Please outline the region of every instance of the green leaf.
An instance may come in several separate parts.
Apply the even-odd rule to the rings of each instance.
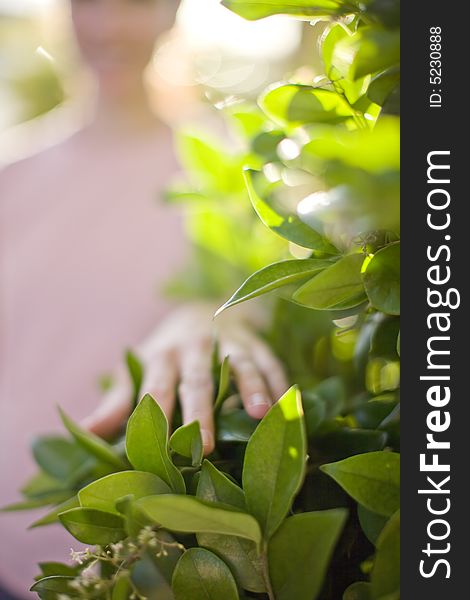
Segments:
[[[159,477],[149,472],[135,471],[125,471],[117,473],[111,474],[93,482],[79,491],[78,495],[81,507],[93,508],[117,514],[120,512],[116,507],[116,503],[119,499],[129,495],[133,495],[135,499],[151,495],[171,493],[171,488]]]
[[[345,99],[334,91],[303,85],[288,84],[278,86],[270,89],[258,100],[261,107],[271,119],[283,126],[297,126],[316,123],[339,123],[351,118],[356,114]]]
[[[60,514],[59,518],[64,527],[79,541],[86,544],[101,545],[106,545],[123,539],[127,536],[124,519],[117,515],[98,510],[80,507],[69,510]]]
[[[123,574],[118,577],[113,587],[112,593],[111,600],[127,600],[132,593],[132,588],[130,579],[128,574]]]
[[[41,573],[43,577],[58,576],[77,576],[80,570],[80,565],[72,566],[63,563],[50,561],[52,562],[42,562],[38,563]]]
[[[248,510],[255,516],[262,527],[265,536],[268,540],[276,530],[290,509],[293,500],[303,481],[306,461],[306,436],[300,392],[296,387],[292,387],[271,408],[257,427],[246,448],[243,470],[243,486]]]
[[[400,81],[400,69],[397,67],[393,67],[374,77],[368,87],[367,94],[371,101],[381,106],[383,106],[391,94],[397,87]]]
[[[43,471],[40,471],[32,476],[20,490],[22,494],[28,498],[38,498],[42,496],[61,491],[65,489],[64,483],[51,476]]]
[[[338,0],[303,0],[288,1],[284,0],[223,0],[222,4],[234,12],[247,19],[254,20],[277,14],[292,15],[301,18],[307,18],[322,16],[337,16],[350,14],[359,10],[355,5],[354,0],[348,3]]]
[[[347,588],[343,596],[343,600],[371,600],[371,587],[370,583],[364,582],[355,582]]]
[[[386,516],[390,516],[399,508],[400,492],[400,455],[392,452],[380,451],[353,456],[339,462],[322,465],[320,469],[331,477],[351,496],[359,503],[371,511]]]
[[[126,464],[117,453],[113,447],[102,439],[94,434],[83,429],[75,423],[65,414],[63,410],[59,408],[60,415],[65,426],[70,433],[77,442],[81,446],[89,453],[106,463],[118,469],[126,469]]]
[[[69,584],[76,579],[72,576],[51,576],[49,577],[45,577],[35,582],[30,589],[31,592],[37,593],[42,600],[56,600],[58,594],[64,594],[72,598],[78,598],[82,595],[72,587]]]
[[[325,574],[335,546],[347,516],[347,511],[339,509],[325,511],[309,512],[295,515],[286,519],[270,541],[268,551],[270,577],[276,600],[315,600],[321,590]]]
[[[261,593],[265,591],[265,585],[262,574],[263,570],[262,559],[257,550],[255,543],[249,540],[238,537],[225,535],[202,533],[198,533],[197,538],[199,546],[209,549],[223,559],[234,575],[240,587],[253,592]]]
[[[383,598],[399,598],[400,576],[400,513],[398,510],[391,518],[381,533],[377,542],[377,552],[371,576],[372,600],[379,600]]]
[[[139,398],[144,375],[143,365],[137,356],[131,350],[127,350],[125,357],[126,363],[131,380],[133,388],[132,405],[135,408],[137,405]]]
[[[70,496],[71,491],[57,491],[49,494],[45,494],[37,498],[31,498],[4,506],[0,508],[0,512],[13,512],[30,510],[62,502]]]
[[[359,521],[363,532],[372,544],[376,545],[378,538],[388,519],[382,515],[379,515],[367,509],[360,504],[359,503],[357,508]]]
[[[213,465],[208,460],[204,460],[200,474],[197,490],[197,497],[208,502],[222,503],[230,505],[241,510],[246,510],[245,498],[243,490],[230,480]]]
[[[128,421],[126,437],[126,451],[132,466],[136,469],[153,473],[158,476],[169,485],[172,490],[178,493],[185,493],[185,487],[184,480],[180,472],[170,459],[168,451],[168,423],[165,415],[159,405],[150,395],[146,394],[134,411]]]
[[[28,528],[31,529],[55,523],[59,521],[59,514],[73,508],[79,507],[80,505],[78,498],[75,494],[74,496],[56,506],[49,512],[45,515],[39,519],[33,522]]]
[[[214,413],[218,414],[227,396],[228,391],[230,386],[230,368],[229,357],[225,356],[223,360],[220,368],[219,383],[217,395],[214,404]],[[213,316],[217,316],[218,312]]]
[[[42,436],[35,439],[32,444],[32,452],[35,459],[39,466],[47,473],[58,480],[69,479],[76,469],[88,458],[88,454],[79,446],[75,442],[59,436]]]
[[[322,310],[336,310],[354,307],[362,303],[366,298],[361,273],[361,268],[365,257],[361,254],[350,254],[345,256],[300,287],[293,295],[293,300],[298,303],[311,308]]]
[[[337,249],[327,240],[306,224],[296,214],[280,214],[263,199],[261,197],[256,190],[254,182],[254,175],[256,171],[246,169],[244,172],[245,181],[253,207],[261,220],[267,227],[282,237],[301,246],[324,253],[331,254],[338,254]]]
[[[203,533],[199,533],[197,537],[199,545],[213,551],[226,562],[234,574],[241,587],[256,592],[263,592],[265,588],[262,576],[262,564],[255,545],[252,541],[233,536]],[[197,497],[208,502],[223,503],[244,510],[246,505],[243,491],[208,461],[205,460],[202,468],[197,490]]]
[[[287,260],[269,265],[261,269],[250,276],[225,304],[220,307],[215,314],[215,316],[230,307],[250,299],[267,293],[275,289],[294,283],[298,283],[313,276],[332,265],[332,260],[314,259],[291,260]]]
[[[373,129],[347,130],[341,130],[337,127],[324,127],[316,131],[316,135],[302,149],[301,154],[304,166],[314,174],[318,173],[320,165],[332,166],[338,161],[348,166],[374,174],[385,173],[392,171],[398,171],[400,167],[400,155],[399,151],[400,137],[400,122],[398,118],[390,116],[382,117]],[[379,189],[386,192],[389,186],[382,184]]]
[[[172,584],[175,600],[212,600],[239,600],[238,592],[236,584],[228,567],[223,561],[211,552],[202,548],[191,548],[184,553],[177,564],[174,574]]]
[[[379,250],[368,263],[363,276],[364,286],[371,303],[376,309],[391,315],[400,315],[400,242],[395,242]]]
[[[201,532],[216,533],[241,537],[252,540],[258,545],[261,540],[261,532],[258,524],[252,516],[235,509],[227,505],[209,503],[190,496],[168,494],[170,495],[152,496],[142,498],[136,502],[136,506],[143,511],[145,515],[163,527],[178,532],[197,533]]]
[[[351,35],[342,39],[335,45],[332,58],[332,63],[342,76],[348,79],[353,80],[381,71],[396,65],[400,62],[400,35],[399,30],[388,30],[377,27],[362,27]]]
[[[196,466],[200,465],[203,457],[203,445],[200,428],[200,425],[198,421],[193,422],[182,426],[175,430],[169,441],[170,448],[182,456],[192,459],[192,465]]]
[[[217,440],[224,442],[248,442],[248,441],[258,425],[258,421],[252,418],[242,409],[235,409],[225,413],[219,414],[217,420]]]

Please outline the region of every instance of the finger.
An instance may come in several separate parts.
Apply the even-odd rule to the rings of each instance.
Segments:
[[[289,386],[285,371],[282,364],[263,343],[255,343],[251,349],[253,359],[255,363],[264,377],[269,387],[273,399],[276,401],[285,393]]]
[[[180,363],[181,372],[180,377],[179,393],[184,425],[199,420],[205,455],[210,454],[214,448],[213,398],[213,386],[211,370],[211,352],[212,342],[209,347],[205,343],[185,350],[181,353]]]
[[[244,406],[248,414],[252,417],[258,419],[262,418],[272,405],[271,399],[265,382],[253,359],[247,354],[237,353],[230,355],[230,360]]]
[[[143,395],[147,393],[153,396],[167,417],[169,423],[171,423],[175,402],[175,391],[177,380],[177,364],[176,357],[171,352],[161,352],[153,356],[147,367],[141,391]]]
[[[91,414],[81,421],[82,427],[99,436],[105,438],[111,437],[118,432],[122,425],[128,417],[131,411],[131,404],[130,400],[131,394],[131,390],[129,385],[125,383],[121,385],[117,385],[107,393],[103,400],[100,404]]]

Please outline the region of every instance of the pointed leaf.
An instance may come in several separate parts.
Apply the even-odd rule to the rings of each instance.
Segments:
[[[238,590],[230,570],[224,562],[210,551],[200,548],[191,548],[184,553],[177,564],[174,574],[172,584],[175,600],[212,600],[238,600]]]
[[[59,518],[64,527],[79,541],[86,544],[101,545],[106,545],[123,539],[127,536],[124,519],[120,516],[102,511],[80,507],[69,510],[60,514]]]
[[[274,591],[276,600],[315,600],[321,590],[325,574],[335,546],[347,516],[347,512],[341,508],[332,510],[312,512],[295,515],[286,519],[270,541],[268,550],[270,577]]]
[[[312,277],[326,268],[332,265],[332,260],[312,259],[304,259],[300,260],[289,260],[278,262],[263,268],[251,275],[233,295],[228,301],[217,310],[215,316],[230,307],[250,299],[267,293],[271,291]]]
[[[125,357],[126,363],[131,380],[133,388],[132,405],[133,407],[137,406],[144,375],[144,370],[143,365],[137,356],[131,350],[127,350]]]
[[[349,14],[354,11],[350,8],[354,5],[354,0],[346,4],[340,0],[297,0],[293,1],[279,0],[223,0],[222,4],[234,12],[247,19],[254,20],[277,14],[293,15],[302,18],[308,18],[320,16],[336,16]]]
[[[75,494],[74,496],[63,502],[54,508],[49,512],[45,515],[39,519],[33,522],[28,528],[31,529],[51,524],[59,521],[59,514],[73,508],[79,507],[80,505],[78,498]]]
[[[296,387],[291,387],[269,411],[257,427],[246,448],[243,470],[243,486],[248,510],[256,517],[268,539],[276,530],[290,509],[292,502],[302,483],[304,477],[306,457],[306,436],[300,392]]]
[[[213,465],[208,460],[204,460],[199,479],[197,490],[197,497],[208,502],[222,503],[230,505],[241,510],[245,510],[246,508],[243,490],[230,480]]]
[[[354,307],[362,303],[366,298],[361,273],[361,268],[365,258],[362,254],[352,254],[345,256],[300,287],[293,295],[293,300],[308,307],[320,310],[336,310]]]
[[[230,368],[229,357],[225,356],[223,360],[220,368],[219,383],[218,390],[214,405],[214,413],[218,414],[227,396],[230,386]],[[217,315],[219,311],[217,311],[214,316],[218,316]]]
[[[171,488],[159,477],[152,473],[139,471],[123,471],[121,472],[108,475],[90,484],[79,491],[78,495],[80,503],[82,507],[93,508],[117,514],[120,512],[116,506],[116,502],[121,498],[131,495],[136,499],[147,496],[159,494],[166,494],[171,493]]]
[[[30,589],[31,592],[35,592],[43,600],[55,600],[59,594],[63,594],[72,598],[80,598],[81,594],[72,587],[69,584],[76,579],[72,576],[49,576],[41,579],[35,582]]]
[[[94,434],[83,429],[75,423],[67,416],[63,410],[59,408],[60,415],[65,426],[77,442],[88,452],[104,462],[109,464],[118,469],[126,469],[126,462],[121,458],[113,447],[102,439]]]
[[[353,456],[338,462],[323,465],[320,469],[330,476],[352,497],[367,509],[380,515],[390,516],[399,508],[400,492],[400,455],[393,452],[379,451]]]
[[[182,426],[175,430],[170,438],[169,443],[171,449],[182,456],[192,459],[192,465],[196,466],[200,465],[203,457],[203,445],[200,428],[200,425],[198,421],[192,421],[194,422]]]
[[[227,505],[209,503],[190,496],[176,495],[151,496],[138,500],[135,505],[143,511],[145,515],[163,527],[174,531],[194,533],[205,532],[239,536],[253,541],[259,545],[261,538],[261,532],[258,524],[252,516],[237,510]]]
[[[253,207],[261,220],[266,226],[282,237],[301,246],[325,253],[330,254],[337,254],[338,250],[327,240],[304,222],[295,214],[280,214],[261,197],[256,190],[253,179],[256,172],[248,169],[244,171],[245,181]]]
[[[148,394],[143,398],[134,411],[128,421],[126,437],[126,451],[132,466],[136,469],[153,473],[163,479],[176,493],[185,493],[185,487],[184,481],[180,472],[170,459],[168,451],[168,423],[165,415],[155,400]]]

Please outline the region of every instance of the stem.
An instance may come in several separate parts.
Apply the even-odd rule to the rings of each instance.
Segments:
[[[269,573],[269,568],[267,550],[266,545],[261,556],[262,560],[262,574],[269,600],[276,600],[272,586]]]

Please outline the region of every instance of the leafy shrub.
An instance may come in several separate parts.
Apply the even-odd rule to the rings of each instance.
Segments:
[[[394,0],[344,1],[225,0],[224,4],[242,16],[254,19],[277,13],[327,20],[320,44],[326,76],[307,83],[297,74],[289,81],[270,86],[254,106],[247,101],[226,105],[227,117],[245,141],[245,151],[230,154],[200,136],[181,134],[178,143],[188,179],[169,188],[168,201],[185,203],[192,212],[188,223],[197,261],[168,287],[173,294],[219,296],[236,289],[219,310],[274,292],[272,324],[267,337],[298,387],[292,387],[258,424],[226,399],[237,394],[227,361],[214,366],[217,448],[208,460],[202,460],[202,443],[198,423],[176,428],[170,438],[164,415],[150,396],[143,397],[128,422],[126,436],[110,444],[82,431],[63,414],[71,438],[41,437],[32,449],[41,471],[23,490],[26,500],[19,508],[55,505],[34,527],[59,520],[78,540],[97,549],[76,553],[77,566],[42,563],[42,575],[32,587],[42,598],[174,598],[178,600],[260,598],[283,600],[391,600],[399,598],[399,424],[400,285],[399,274],[399,4]],[[132,355],[128,361],[138,400],[141,371]]]

